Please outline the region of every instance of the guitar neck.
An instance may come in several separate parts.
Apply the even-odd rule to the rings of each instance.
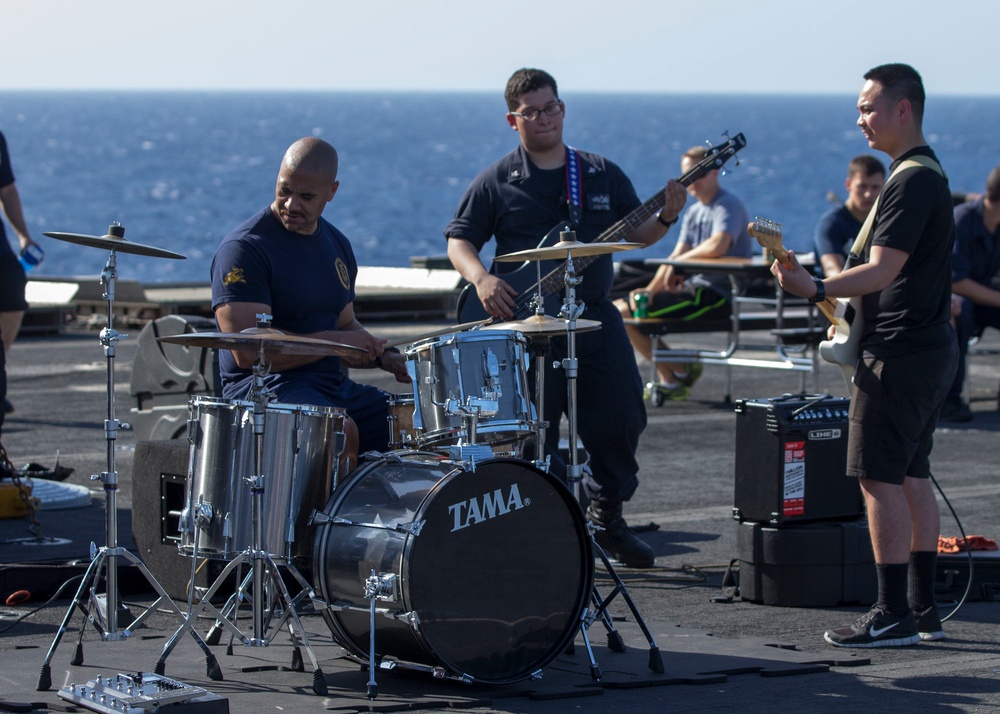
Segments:
[[[638,207],[607,229],[591,242],[595,243],[623,241],[648,220],[659,212],[665,205],[665,187],[659,191]],[[562,290],[565,284],[565,271],[561,267],[552,270],[533,286],[529,293],[536,293],[540,284],[543,297]],[[676,180],[683,186],[687,187],[705,173],[705,168],[699,164]],[[575,270],[581,272],[600,256],[587,256],[575,259]],[[516,308],[516,319],[524,319],[530,313],[527,300],[522,306],[520,299]],[[521,316],[522,308],[529,310]],[[527,295],[530,302],[531,294]]]

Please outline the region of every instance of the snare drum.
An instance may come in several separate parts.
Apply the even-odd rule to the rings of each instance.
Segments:
[[[414,426],[414,417],[415,405],[414,394],[405,394],[391,395],[388,400],[389,439],[388,445],[390,450],[416,448],[418,441],[418,433]]]
[[[505,458],[476,461],[474,473],[464,471],[465,466],[428,452],[408,451],[377,455],[377,460],[362,464],[332,497],[318,520],[313,562],[313,581],[321,600],[337,606],[321,611],[336,640],[356,657],[367,661],[370,648],[370,603],[363,593],[372,569],[383,578],[394,578],[391,594],[375,603],[381,613],[375,620],[375,650],[378,657],[394,659],[401,664],[441,667],[451,674],[483,682],[508,683],[531,677],[557,658],[574,639],[593,587],[593,554],[583,512],[561,481],[525,462]]]
[[[458,443],[459,439],[467,440],[461,414],[449,409],[454,405],[465,407],[478,405],[496,410],[494,414],[482,413],[476,422],[477,442],[489,445],[510,443],[531,437],[533,433],[532,408],[527,382],[527,354],[525,337],[514,331],[490,330],[458,333],[422,340],[407,349],[407,368],[414,385],[415,395],[414,427],[417,431],[417,443],[420,447],[433,449]]]
[[[253,545],[252,502],[249,479],[254,473],[253,402],[194,397],[189,404],[189,463],[184,510],[180,522],[180,553],[190,556],[230,559]],[[261,549],[278,562],[289,562],[296,557],[309,557],[312,541],[307,524],[310,513],[326,502],[330,495],[333,470],[338,457],[337,434],[343,431],[344,410],[334,408],[272,403],[266,406],[261,464],[263,477]]]

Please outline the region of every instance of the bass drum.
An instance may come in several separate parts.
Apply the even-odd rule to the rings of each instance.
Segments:
[[[395,575],[391,599],[378,599],[374,647],[379,658],[443,669],[446,673],[479,682],[510,683],[533,676],[559,656],[574,639],[593,588],[593,554],[583,512],[561,481],[523,461],[496,458],[476,463],[474,470],[429,452],[388,453],[360,466],[329,501],[314,546],[313,576],[318,595],[332,607],[322,611],[335,640],[359,658],[369,657],[370,603],[363,593],[372,569],[381,576]]]

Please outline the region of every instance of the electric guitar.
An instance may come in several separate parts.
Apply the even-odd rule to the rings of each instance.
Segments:
[[[844,299],[827,298],[816,305],[836,329],[833,339],[822,341],[818,350],[825,361],[840,365],[850,390],[859,349],[860,337],[863,331],[863,319],[860,307],[860,298]],[[748,232],[784,266],[790,266],[789,254],[782,244],[781,224],[758,217],[748,227]],[[849,312],[853,312],[853,317],[848,319]]]
[[[565,269],[561,266],[554,269],[539,280],[535,261],[527,261],[513,270],[497,273],[497,262],[491,268],[491,272],[502,275],[503,279],[518,291],[512,320],[524,320],[535,313],[533,302],[539,293],[544,298],[562,291],[565,285]],[[624,240],[664,206],[665,198],[662,190],[600,234],[593,242],[616,242]],[[706,156],[676,181],[686,187],[712,170],[721,168],[729,159],[746,146],[745,136],[741,133],[711,148]],[[493,323],[501,321],[491,316],[481,304],[474,286],[470,284],[463,288],[458,301],[457,322],[462,323],[486,319]],[[552,245],[558,241],[560,231],[569,230],[569,224],[561,223],[550,231],[536,247],[541,248]],[[599,255],[575,258],[574,267],[578,275]]]

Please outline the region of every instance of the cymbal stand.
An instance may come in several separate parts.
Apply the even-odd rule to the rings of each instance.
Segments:
[[[582,503],[582,481],[585,467],[579,464],[577,444],[577,396],[578,360],[576,354],[576,321],[586,307],[576,300],[576,286],[582,282],[582,276],[576,275],[573,255],[567,254],[565,280],[566,292],[560,314],[567,322],[567,356],[562,362],[555,365],[563,368],[566,374],[567,386],[567,418],[569,431],[567,479],[578,502]],[[588,521],[593,546],[616,585],[611,594],[603,599],[595,583],[592,589],[592,601],[596,609],[586,612],[581,630],[590,660],[592,679],[600,679],[602,675],[594,657],[587,632],[595,620],[600,618],[608,633],[608,645],[610,650],[621,652],[625,650],[624,642],[614,626],[607,608],[617,595],[621,594],[640,627],[650,646],[648,669],[657,673],[664,673],[662,656],[654,639],[626,588],[607,556],[594,537],[597,526]],[[560,240],[575,240],[575,232],[567,231],[560,234]]]
[[[275,606],[281,605],[282,614],[273,626],[275,632],[289,619],[289,631],[293,646],[293,669],[301,671],[301,656],[296,638],[295,628],[313,667],[313,692],[325,696],[328,692],[325,678],[295,607],[305,594],[312,595],[312,590],[296,567],[290,563],[283,564],[303,588],[303,592],[292,598],[271,555],[263,550],[263,498],[265,490],[265,476],[262,472],[266,409],[271,394],[264,382],[269,369],[266,359],[264,345],[261,341],[253,368],[253,381],[249,397],[253,407],[253,423],[254,445],[253,473],[248,479],[251,489],[252,544],[227,564],[182,625],[166,643],[154,670],[155,674],[164,675],[166,659],[185,630],[193,630],[193,623],[201,611],[208,610],[216,617],[216,626],[222,626],[246,646],[267,647],[273,638],[266,635]],[[251,596],[253,627],[252,637],[247,637],[226,614],[231,612],[235,618],[247,587],[251,582],[253,590]],[[237,570],[237,580],[244,565],[250,565],[250,572],[239,584],[236,592],[221,610],[211,603],[212,598],[233,571]],[[265,326],[270,316],[258,315],[258,326]],[[272,586],[278,594],[272,597]],[[269,603],[265,612],[265,597]]]
[[[92,623],[103,641],[120,641],[125,639],[163,604],[182,622],[186,617],[140,559],[118,544],[117,504],[118,476],[115,466],[115,444],[119,428],[131,428],[115,418],[115,391],[114,364],[117,342],[127,336],[117,332],[113,327],[116,278],[116,250],[112,248],[100,279],[104,290],[103,297],[107,303],[107,326],[99,333],[106,359],[107,387],[107,412],[104,424],[107,460],[107,470],[99,475],[92,475],[90,480],[100,480],[104,483],[106,518],[106,545],[99,548],[91,544],[92,560],[45,656],[36,688],[40,692],[51,687],[51,661],[75,610],[79,609],[83,615],[76,648],[71,664],[77,666],[84,662],[82,642],[87,620]],[[121,603],[118,584],[119,558],[124,558],[137,567],[158,595],[157,599],[124,629],[119,629],[119,615],[128,612]],[[193,631],[192,636],[206,655],[207,677],[221,681],[222,675],[215,656],[200,635]],[[115,222],[109,229],[109,235],[124,237],[124,228]],[[103,603],[96,591],[103,572],[106,590]]]

